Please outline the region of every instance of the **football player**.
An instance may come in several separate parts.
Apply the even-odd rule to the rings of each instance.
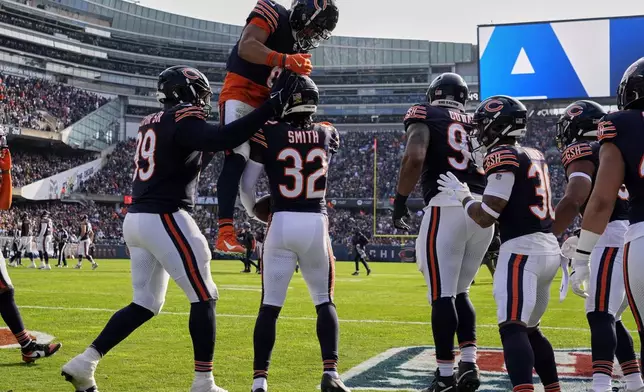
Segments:
[[[439,190],[436,182],[441,174],[453,171],[460,181],[466,182],[479,200],[485,187],[485,179],[482,168],[477,166],[472,159],[469,138],[472,129],[471,116],[465,113],[465,105],[468,95],[468,86],[458,74],[446,73],[436,78],[431,84],[427,93],[427,102],[411,106],[404,119],[407,136],[407,144],[401,166],[393,214],[394,226],[399,229],[410,230],[405,220],[411,216],[405,202],[420,178],[426,208],[416,245],[417,262],[428,286],[428,299],[432,307],[432,327],[438,365],[438,370],[429,391],[452,391],[457,384],[461,392],[475,391],[480,385],[478,368],[476,364],[477,352],[476,346],[475,311],[467,294],[493,236],[494,229],[490,227],[482,228],[466,215],[459,203],[446,193]],[[454,338],[456,334],[461,352],[458,380],[454,374]]]
[[[363,233],[358,230],[354,234],[351,241],[354,248],[355,258],[354,257],[355,267],[355,272],[351,275],[355,276],[359,275],[359,262],[362,262],[367,272],[367,276],[370,276],[371,270],[367,261],[367,256],[365,251],[367,245],[369,241],[367,237]]]
[[[290,10],[271,0],[259,0],[246,21],[246,25],[238,42],[233,49],[227,63],[227,74],[219,97],[220,117],[223,124],[227,124],[251,112],[266,100],[275,77],[285,68],[299,74],[308,75],[313,70],[308,52],[330,37],[337,24],[339,13],[334,0],[294,0]],[[234,209],[240,179],[249,155],[249,144],[245,143],[235,149],[226,153],[224,164],[217,185],[217,192],[219,203],[219,231],[216,243],[216,253],[241,256],[246,252],[236,239],[233,224]]]
[[[58,262],[57,267],[62,267],[67,268],[67,260],[66,255],[67,247],[67,243],[69,239],[69,234],[62,224],[58,224],[58,226],[55,235],[58,246]]]
[[[332,153],[337,151],[339,140],[337,130],[328,123],[312,123],[312,116],[316,111],[319,98],[318,88],[309,77],[299,76],[296,91],[276,122],[269,122],[251,138],[251,155],[241,181],[242,202],[248,213],[252,214],[255,203],[255,186],[262,171],[266,171],[271,192],[271,211],[263,251],[262,280],[262,303],[256,323],[254,334],[254,379],[251,392],[267,392],[267,373],[274,344],[277,319],[284,304],[288,287],[298,261],[317,312],[317,332],[323,359],[322,392],[348,392],[337,372],[339,327],[337,314],[333,300],[335,267],[329,234],[325,199],[328,167]]]
[[[207,78],[199,70],[184,66],[174,66],[161,73],[158,82],[158,98],[165,110],[146,117],[140,125],[134,159],[135,169],[133,176],[133,200],[123,224],[123,235],[131,256],[133,291],[133,302],[115,313],[91,346],[63,366],[63,373],[78,391],[91,392],[97,390],[94,373],[99,360],[134,331],[160,312],[163,305],[170,276],[181,287],[191,304],[189,328],[193,343],[195,376],[190,392],[226,392],[216,385],[212,373],[215,336],[215,305],[218,293],[210,271],[211,254],[207,242],[190,213],[194,207],[196,188],[201,170],[214,157],[201,152],[215,152],[236,147],[244,142],[270,118],[281,111],[291,92],[295,79],[290,72],[285,72],[276,83],[270,99],[251,114],[226,126],[212,125],[206,122],[210,108],[211,89]]]
[[[27,268],[37,268],[34,259],[34,254],[32,251],[33,234],[32,231],[32,223],[27,213],[23,212],[21,215],[20,229],[20,250],[17,256],[18,264],[22,264],[22,259],[21,261],[23,255],[28,255],[31,262],[30,266]]]
[[[573,292],[584,298],[587,318],[591,331],[591,340],[593,367],[593,390],[602,392],[611,390],[613,366],[613,358],[617,357],[622,369],[629,390],[635,390],[644,386],[634,351],[632,338],[622,323],[621,316],[627,305],[625,294],[623,275],[623,254],[624,238],[628,225],[628,193],[623,186],[615,196],[617,200],[606,229],[593,249],[590,258],[590,264],[585,259],[576,259],[577,265],[573,265],[574,271],[572,278]],[[556,218],[553,224],[553,234],[560,235],[568,228],[576,216],[583,212],[593,187],[599,163],[599,144],[596,140],[599,122],[606,113],[600,105],[594,102],[582,100],[575,102],[567,107],[557,124],[557,143],[562,153],[562,161],[568,181],[565,194],[556,207]],[[579,238],[572,236],[567,242],[577,241]],[[583,287],[583,282],[589,282],[588,287]]]
[[[92,265],[92,269],[94,270],[99,267],[90,254],[90,248],[94,234],[92,226],[89,220],[88,215],[81,215],[81,223],[79,229],[79,242],[77,252],[78,264],[73,268],[78,269],[82,268],[82,263],[83,257],[86,257]]]
[[[240,233],[240,237],[244,246],[246,250],[245,254],[242,258],[242,262],[244,263],[244,269],[241,273],[251,273],[251,264],[256,268],[256,272],[259,273],[260,269],[259,265],[252,261],[251,257],[255,247],[255,238],[251,230],[251,226],[249,222],[244,222],[242,226],[242,232]]]
[[[616,208],[617,195],[624,183],[630,193],[629,226],[625,234],[623,269],[626,296],[635,319],[641,341],[644,333],[641,314],[644,309],[644,275],[640,264],[636,262],[644,252],[644,153],[644,145],[641,140],[644,129],[644,58],[640,58],[627,69],[619,85],[617,93],[619,111],[605,115],[598,126],[599,154],[599,164],[592,193],[584,211],[581,231],[572,263],[574,270],[573,278],[579,272],[583,278],[573,280],[573,286],[580,290],[585,286],[592,270],[592,255],[598,245],[603,246],[602,241],[604,234],[616,225],[611,219]],[[615,345],[615,336],[613,331],[605,332],[604,345],[608,339],[610,344]],[[612,290],[610,280],[602,283],[599,290]],[[605,269],[613,268],[614,256],[610,254]],[[635,389],[628,385],[629,390],[643,391],[644,388]],[[616,253],[619,249],[615,249],[610,253]]]
[[[51,270],[51,266],[49,264],[49,249],[51,248],[52,240],[53,224],[48,211],[43,211],[41,215],[39,226],[40,227],[37,239],[38,258],[41,263],[40,269],[47,270]]]
[[[501,240],[493,291],[497,307],[497,314],[506,367],[515,392],[533,391],[533,369],[538,373],[546,392],[559,392],[560,388],[552,345],[539,329],[540,320],[546,309],[550,295],[550,287],[561,263],[560,248],[556,238],[551,231],[554,212],[551,202],[550,177],[544,155],[538,150],[519,146],[516,140],[526,134],[527,111],[524,105],[516,99],[505,96],[494,96],[482,102],[475,111],[474,118],[477,138],[482,150],[486,151],[484,166],[488,181],[481,202],[472,196],[468,187],[453,174],[442,175],[438,181],[441,191],[448,192],[461,203],[469,217],[482,227],[492,227],[498,220]]]
[[[23,361],[29,363],[33,362],[40,358],[48,357],[54,354],[62,347],[62,343],[50,344],[38,344],[31,337],[26,330],[17,306],[14,299],[14,288],[8,274],[4,257],[0,257],[0,315],[14,336],[21,347]],[[6,211],[11,207],[12,201],[12,178],[11,171],[12,165],[10,152],[6,146],[6,140],[3,134],[0,138],[0,210]],[[24,223],[27,217],[23,217]]]

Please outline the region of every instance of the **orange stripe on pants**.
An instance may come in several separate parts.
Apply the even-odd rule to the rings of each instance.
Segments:
[[[520,264],[522,256],[517,254],[512,262],[512,290],[510,299],[512,302],[510,320],[517,321],[519,312],[519,298],[521,294],[519,288],[519,280]]]
[[[187,245],[183,240],[179,234],[179,229],[174,224],[169,214],[164,214],[163,218],[170,230],[175,241],[179,244],[180,250],[184,257],[187,263],[189,272],[189,278],[197,288],[198,292],[197,293],[201,300],[205,301],[210,298],[207,291],[199,279],[199,272],[195,268],[196,263],[192,257]]]
[[[601,263],[602,268],[601,273],[600,285],[599,290],[599,306],[597,310],[602,312],[607,310],[606,308],[608,304],[608,281],[609,277],[607,272],[611,270],[610,265],[612,262],[612,255],[616,252],[616,248],[609,248],[604,259]]]
[[[431,271],[432,299],[434,301],[438,300],[440,296],[439,288],[438,263],[435,256],[437,231],[438,227],[438,219],[439,207],[432,207],[431,215],[429,236],[428,240],[427,255],[429,262],[429,266]]]

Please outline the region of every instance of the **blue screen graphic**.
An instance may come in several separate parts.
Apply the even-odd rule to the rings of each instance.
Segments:
[[[480,90],[481,98],[502,94],[511,96],[556,99],[605,97],[614,96],[621,77],[630,64],[644,55],[644,46],[641,41],[644,34],[644,17],[606,19],[608,27],[604,30],[608,37],[601,37],[609,43],[604,46],[594,47],[592,42],[581,42],[586,38],[582,33],[570,40],[575,29],[557,29],[557,25],[571,22],[540,23],[516,25],[503,25],[491,27],[479,27],[479,48],[482,52],[479,56]],[[608,55],[608,67],[594,66],[600,58],[605,60]],[[568,52],[562,42],[574,42],[578,38],[581,43],[573,46],[568,45]],[[597,21],[576,22],[575,28],[583,31],[583,24]],[[481,41],[482,36],[490,37],[487,42]],[[582,65],[585,72],[581,72]]]

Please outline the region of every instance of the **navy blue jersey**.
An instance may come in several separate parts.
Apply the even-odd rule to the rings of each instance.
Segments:
[[[220,96],[220,102],[233,99],[242,101],[255,107],[268,97],[272,82],[278,73],[278,68],[262,64],[254,64],[243,59],[238,52],[239,40],[232,50],[227,62],[227,69],[229,73],[226,77]],[[290,12],[283,6],[270,0],[258,0],[257,4],[246,20],[246,25],[259,20],[262,26],[267,30],[268,38],[264,45],[268,48],[282,54],[296,54],[296,44],[290,24]],[[239,76],[244,78],[240,81]]]
[[[549,170],[543,153],[535,149],[517,146],[503,145],[493,148],[486,156],[484,162],[485,171],[488,176],[497,173],[509,172],[514,173],[515,181],[509,201],[498,219],[501,239],[502,243],[518,237],[535,233],[551,233],[551,229],[554,218],[554,209],[551,202],[550,179]]]
[[[368,244],[369,240],[363,233],[356,233],[352,238],[352,244],[354,247],[358,245],[364,247]]]
[[[21,236],[30,236],[32,235],[31,228],[31,222],[27,219],[26,219],[22,221],[21,226]]]
[[[463,150],[470,151],[469,136],[472,130],[471,119],[470,115],[456,109],[434,106],[427,104],[416,104],[409,109],[404,119],[404,123],[406,131],[412,124],[421,123],[427,125],[430,131],[429,147],[424,161],[421,182],[424,200],[426,204],[439,193],[437,182],[440,175],[452,171],[461,182],[467,183],[472,193],[483,194],[486,182],[485,176],[482,168],[477,168],[471,160],[462,153]]]
[[[272,212],[284,211],[326,213],[326,206],[327,172],[331,156],[339,142],[339,137],[336,129],[328,124],[314,124],[310,130],[304,130],[296,128],[289,123],[269,121],[251,140],[251,159],[264,164],[264,168],[268,177],[271,194]]]
[[[567,147],[562,154],[562,164],[567,172],[569,167],[573,162],[580,161],[590,161],[594,166],[594,171],[592,177],[592,182],[594,186],[599,165],[599,154],[600,144],[597,142],[592,142],[581,141],[573,144]],[[629,208],[628,193],[624,185],[618,193],[616,203],[610,218],[610,222],[618,220],[627,220]],[[587,204],[587,200],[581,208],[581,214],[583,215]]]
[[[607,143],[614,143],[620,151],[625,165],[625,173],[624,182],[629,193],[630,203],[629,219],[631,224],[638,223],[644,221],[644,112],[639,110],[625,110],[607,114],[599,125],[598,137],[600,144]]]

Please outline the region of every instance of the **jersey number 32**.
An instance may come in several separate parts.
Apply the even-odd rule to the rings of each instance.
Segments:
[[[293,188],[283,184],[279,186],[280,194],[286,198],[292,199],[300,197],[305,192],[306,199],[320,199],[325,197],[326,188],[317,189],[315,185],[318,180],[327,174],[328,167],[326,151],[320,147],[309,151],[304,159],[299,151],[293,148],[286,148],[280,152],[277,158],[280,161],[290,161],[291,165],[287,165],[284,169],[284,176],[293,178]],[[304,174],[304,163],[310,164],[319,161],[319,169],[308,175]]]

